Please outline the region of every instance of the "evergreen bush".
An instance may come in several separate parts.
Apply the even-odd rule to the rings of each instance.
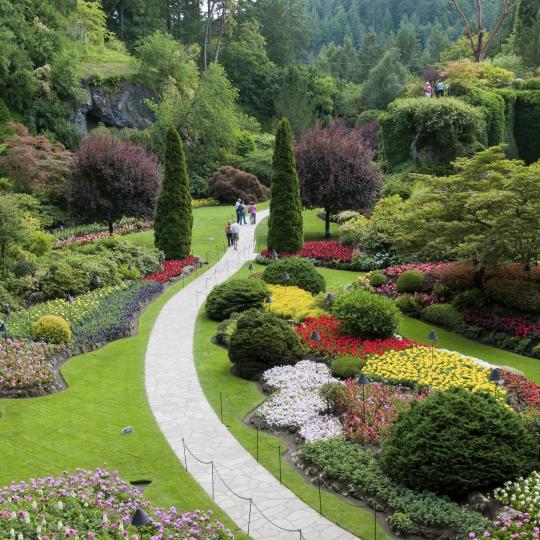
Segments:
[[[421,303],[415,296],[408,294],[404,294],[399,296],[395,299],[395,303],[401,312],[406,315],[412,317],[419,317],[421,313],[422,309]]]
[[[371,273],[369,280],[370,285],[375,288],[379,287],[384,284],[387,283],[388,279],[384,274],[382,271],[376,271]]]
[[[528,164],[536,162],[540,157],[540,90],[525,90],[517,92],[517,96],[515,104],[514,132],[517,145],[519,158],[523,160]]]
[[[271,188],[270,215],[268,225],[268,249],[281,253],[295,253],[300,252],[303,246],[303,229],[302,206],[300,198],[299,182],[292,145],[290,128],[287,119],[283,118],[278,125],[275,141],[275,146],[272,166],[273,170]]]
[[[214,287],[208,296],[205,306],[206,312],[209,318],[213,320],[220,321],[228,318],[234,313],[239,313],[252,308],[257,308],[262,306],[263,302],[268,294],[268,290],[263,281],[247,278],[245,279],[234,279],[221,284]]]
[[[462,315],[455,307],[450,304],[440,303],[442,304],[435,304],[428,306],[422,310],[421,317],[424,321],[447,328],[453,331],[459,332],[463,331],[465,326]]]
[[[331,372],[332,376],[342,379],[356,378],[362,370],[363,364],[361,360],[358,356],[346,355],[335,358],[331,367]]]
[[[411,270],[406,270],[400,274],[396,282],[396,288],[398,293],[412,293],[421,291],[423,287],[424,281],[424,276],[421,271]]]
[[[47,342],[57,344],[69,343],[72,339],[72,333],[69,324],[63,317],[54,315],[46,315],[39,318],[31,327],[32,339],[36,341],[43,339]]]
[[[233,369],[236,375],[249,379],[257,379],[262,372],[276,366],[294,364],[302,358],[303,348],[297,335],[292,327],[271,312],[262,312],[255,309],[247,310],[238,320],[236,328],[231,336],[228,350],[229,358],[235,365]]]
[[[267,266],[264,270],[261,277],[267,283],[272,284],[297,286],[315,295],[325,290],[326,287],[325,278],[318,273],[314,264],[310,261],[306,259],[295,257],[278,259]],[[285,273],[288,274],[289,279],[285,279]]]
[[[387,338],[392,336],[397,329],[399,318],[399,311],[392,300],[383,296],[379,296],[364,290],[359,289],[347,293],[337,298],[333,305],[334,314],[341,323],[341,329],[343,333],[364,338]]]
[[[192,229],[193,221],[191,202],[190,188],[185,157],[182,143],[178,134],[174,128],[170,128],[167,134],[165,164],[165,173],[161,191],[156,206],[154,230],[156,247],[162,251],[167,259],[184,259],[189,255],[191,248]]]
[[[452,306],[460,311],[466,308],[480,308],[485,307],[486,299],[482,291],[478,289],[474,288],[458,293],[452,300]]]
[[[464,389],[453,389],[446,392],[435,392],[424,400],[413,402],[410,410],[401,413],[392,427],[389,435],[382,444],[381,464],[385,472],[396,481],[413,489],[426,490],[459,498],[473,491],[487,491],[521,475],[525,476],[536,466],[539,452],[534,438],[519,415],[503,407],[493,396],[471,392]]]

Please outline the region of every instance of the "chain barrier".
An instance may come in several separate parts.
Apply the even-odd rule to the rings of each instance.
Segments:
[[[291,533],[298,534],[299,540],[306,540],[301,529],[293,529],[282,527],[269,518],[255,503],[251,497],[246,497],[238,493],[233,489],[229,485],[224,479],[217,469],[213,460],[209,461],[202,460],[193,453],[186,443],[184,438],[182,438],[182,442],[184,451],[184,463],[186,471],[188,471],[187,458],[187,453],[199,463],[206,466],[211,465],[212,497],[215,501],[215,475],[219,479],[226,489],[226,490],[239,499],[243,501],[249,502],[247,534],[250,534],[252,511],[253,507],[257,511],[266,522],[282,531]]]

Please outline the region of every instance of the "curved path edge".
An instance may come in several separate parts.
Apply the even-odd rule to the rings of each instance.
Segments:
[[[228,279],[247,261],[254,258],[254,228],[246,224],[241,229],[238,251],[229,250],[216,265],[172,297],[162,309],[151,331],[145,358],[145,384],[149,404],[163,434],[182,463],[187,459],[188,471],[210,496],[214,493],[215,501],[246,534],[249,520],[249,535],[256,540],[303,538],[307,540],[352,540],[356,537],[324,518],[284,486],[249,454],[221,422],[206,399],[199,382],[195,366],[193,348],[195,325],[199,307],[213,286]],[[212,466],[198,462],[188,451],[184,455],[184,442],[195,457],[205,462],[212,462],[219,474],[212,475]],[[257,213],[260,220],[269,215],[268,210]],[[223,481],[236,493],[245,499],[233,496]],[[250,510],[250,498],[265,517],[254,507]],[[270,523],[267,518],[288,531],[282,530]]]

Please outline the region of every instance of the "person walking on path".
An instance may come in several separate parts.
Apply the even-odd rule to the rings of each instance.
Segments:
[[[242,202],[241,200],[241,206],[240,204],[239,208],[241,211],[241,217],[240,224],[247,224],[246,217],[246,207],[243,200]]]
[[[255,202],[252,202],[249,207],[250,221],[251,224],[254,225],[256,224],[256,206]]]
[[[236,218],[237,223],[241,223],[242,216],[241,218],[242,210],[242,200],[240,199],[239,198],[236,202],[236,214],[237,220]]]
[[[228,247],[231,247],[233,244],[233,240],[232,225],[230,219],[227,223],[225,230],[225,232],[227,239]]]
[[[428,80],[424,86],[424,93],[425,97],[431,98],[432,96],[432,87]]]
[[[444,96],[444,89],[445,91],[444,83],[440,80],[438,80],[435,85],[435,94],[437,98],[445,97]]]
[[[232,235],[234,250],[238,250],[238,245],[240,230],[240,224],[237,222],[231,225]]]

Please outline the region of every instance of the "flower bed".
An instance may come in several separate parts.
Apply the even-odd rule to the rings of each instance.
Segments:
[[[438,276],[444,270],[450,267],[454,263],[440,262],[436,262],[434,263],[408,263],[390,267],[383,270],[385,275],[390,278],[396,278],[405,271],[410,270],[415,270],[420,272],[425,275]]]
[[[532,409],[540,412],[540,385],[528,380],[524,376],[501,370],[500,371],[508,390],[518,401],[525,409]]]
[[[151,280],[158,283],[164,283],[170,279],[181,275],[187,266],[196,267],[199,263],[199,258],[195,256],[191,255],[184,259],[174,260],[165,260],[163,263],[163,270],[146,276],[143,278],[146,282]]]
[[[540,472],[534,470],[526,479],[520,478],[515,481],[506,482],[503,487],[494,490],[494,498],[502,504],[511,507],[517,511],[524,512],[535,515],[540,513]]]
[[[265,371],[263,375],[263,385],[275,392],[270,398],[258,408],[254,415],[254,420],[270,429],[297,431],[303,439],[310,441],[333,437],[341,434],[342,430],[341,424],[338,419],[325,413],[327,405],[317,391],[327,382],[339,382],[331,376],[327,366],[309,361],[302,361],[293,366],[281,366]]]
[[[371,354],[380,355],[389,350],[400,350],[407,349],[417,344],[404,338],[396,337],[385,339],[366,340],[341,334],[339,321],[333,316],[323,315],[316,318],[309,317],[295,329],[303,344],[325,357],[332,357],[348,355],[357,356],[361,359]],[[320,341],[314,341],[311,336],[315,331],[320,335]]]
[[[191,202],[192,208],[211,207],[216,206],[220,206],[221,202],[217,199],[213,198],[203,198],[199,199],[192,199]]]
[[[15,396],[29,392],[33,395],[43,394],[54,381],[54,374],[47,359],[50,349],[46,344],[19,340],[0,340],[0,396]]]
[[[412,401],[424,399],[427,395],[428,391],[414,392],[409,389],[398,386],[390,386],[379,383],[373,383],[364,388],[364,396],[356,380],[346,380],[347,395],[349,406],[345,412],[343,429],[344,435],[347,439],[369,444],[380,445],[381,439],[387,435],[398,415],[409,408]]]
[[[423,386],[427,386],[434,390],[444,391],[456,387],[465,388],[475,392],[480,391],[488,392],[502,400],[506,398],[506,390],[489,381],[490,370],[481,366],[472,359],[456,352],[452,352],[429,347],[416,346],[403,351],[390,350],[381,355],[372,355],[368,358],[363,371],[368,376],[380,378],[395,382],[413,382]]]
[[[219,540],[232,539],[233,535],[220,522],[211,520],[211,512],[205,513],[198,511],[179,514],[174,507],[167,510],[157,508],[144,498],[138,490],[120,478],[117,474],[101,469],[90,471],[78,469],[76,474],[42,478],[28,482],[19,482],[0,489],[0,538],[50,540],[62,538],[84,538],[90,540],[101,538],[116,539],[130,538],[137,540],[142,536],[158,540],[169,538],[196,540],[210,539]],[[152,522],[138,530],[130,523],[136,509],[145,510]]]
[[[266,309],[280,316],[300,321],[309,316],[314,317],[319,316],[325,312],[321,309],[316,307],[315,302],[315,298],[307,291],[295,286],[285,286],[268,284],[267,286],[272,300],[272,304],[264,304]]]
[[[536,322],[520,317],[516,317],[496,316],[482,310],[471,308],[467,308],[462,311],[463,316],[466,323],[479,326],[490,330],[494,330],[507,333],[519,337],[533,340],[540,341],[540,322]]]
[[[540,538],[540,517],[532,515],[528,513],[513,511],[503,519],[494,521],[494,528],[489,531],[487,530],[481,533],[477,534],[473,532],[469,533],[468,538],[472,540],[479,540],[485,538],[491,538],[494,540],[516,540],[518,539],[531,540]]]
[[[297,253],[280,253],[277,255],[281,258],[291,257],[295,256],[309,258],[327,262],[334,261],[344,263],[349,263],[351,262],[354,250],[352,247],[344,246],[336,241],[310,241],[305,243],[301,252]],[[270,250],[262,250],[261,253],[264,257],[270,257],[271,255]]]

